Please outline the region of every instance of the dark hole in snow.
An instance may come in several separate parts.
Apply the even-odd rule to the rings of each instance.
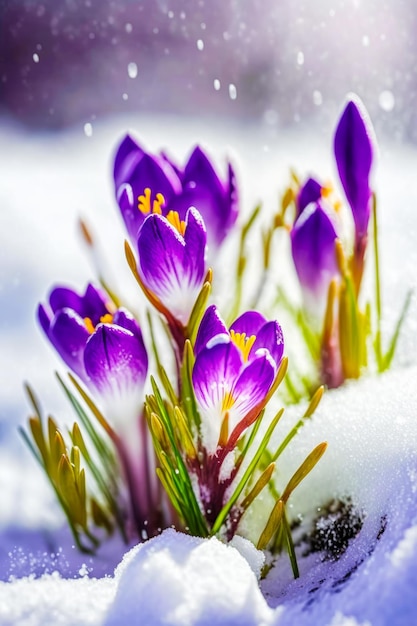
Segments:
[[[335,560],[339,559],[348,547],[350,540],[357,536],[361,529],[364,521],[364,513],[353,505],[351,501],[332,500],[331,502],[321,508],[320,515],[314,520],[311,532],[302,536],[300,542],[306,546],[301,555],[306,556],[312,553],[323,552],[323,560]]]

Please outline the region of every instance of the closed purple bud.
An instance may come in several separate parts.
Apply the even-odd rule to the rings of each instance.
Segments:
[[[336,129],[334,140],[334,151],[339,175],[346,197],[351,208],[355,226],[356,239],[359,240],[366,236],[370,215],[370,200],[371,196],[370,175],[374,153],[372,128],[363,104],[356,96],[352,96],[348,102],[342,114]]]
[[[335,250],[335,243],[337,236],[333,224],[320,203],[313,203],[306,208],[295,223],[291,233],[292,256],[304,297],[306,308],[316,316],[321,316],[325,309],[330,281],[337,275],[338,271]]]

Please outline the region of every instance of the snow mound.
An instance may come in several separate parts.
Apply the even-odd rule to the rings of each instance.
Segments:
[[[171,626],[214,626],[219,625],[259,626],[271,624],[275,611],[269,609],[259,589],[255,575],[248,562],[234,547],[225,545],[215,538],[203,539],[188,536],[168,529],[162,535],[132,549],[125,557],[115,574],[119,582],[115,599],[104,626],[118,626],[125,623],[131,626],[165,624]],[[251,563],[254,559],[255,548],[246,541],[245,551],[249,552]]]

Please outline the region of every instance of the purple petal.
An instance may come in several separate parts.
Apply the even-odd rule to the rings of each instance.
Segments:
[[[314,178],[310,177],[304,184],[300,189],[296,200],[297,210],[297,218],[305,208],[311,203],[320,200],[322,193],[322,185]]]
[[[209,236],[209,242],[216,247],[220,244],[233,224],[237,216],[236,205],[235,180],[227,181],[233,185],[233,191],[229,185],[224,184],[217,175],[211,163],[201,148],[197,146],[191,155],[185,168],[182,181],[183,185],[183,193],[175,199],[176,204],[175,208],[180,214],[190,206],[196,207],[203,217]],[[228,173],[232,178],[232,170]],[[233,203],[231,197],[233,194]]]
[[[372,133],[367,114],[362,103],[356,97],[348,101],[337,126],[334,141],[334,150],[340,179],[353,214],[357,238],[361,238],[366,235],[370,214],[370,200],[371,192],[369,179],[373,158],[373,152]]]
[[[139,231],[147,215],[138,208],[138,199],[147,187],[151,190],[151,206],[157,194],[161,193],[164,197],[165,203],[162,209],[165,214],[169,203],[181,189],[181,185],[174,171],[166,161],[144,153],[132,166],[124,180],[117,180],[121,183],[117,190],[117,201],[130,238],[135,242]]]
[[[146,378],[148,361],[143,342],[129,331],[118,326],[107,324],[100,324],[86,343],[84,355],[85,370],[94,386],[102,395],[118,395],[135,386],[139,387],[136,392],[139,397],[141,396],[140,388],[143,387]]]
[[[177,175],[179,180],[182,182],[183,175],[183,171],[171,157],[165,151],[161,151],[163,152],[160,152],[160,157],[164,160],[170,165]]]
[[[139,233],[138,242],[139,262],[142,278],[149,289],[156,294],[161,301],[172,313],[177,319],[186,325],[199,290],[202,285],[204,274],[201,270],[204,260],[205,248],[193,247],[194,253],[198,254],[198,258],[191,263],[190,258],[186,251],[186,241],[172,225],[162,216],[154,214],[147,217]],[[193,236],[190,240],[194,242]]]
[[[132,242],[136,242],[139,230],[146,216],[138,208],[138,199],[134,197],[133,189],[130,184],[124,182],[118,189],[116,195],[117,200],[120,210],[121,215],[125,223],[126,229]]]
[[[235,384],[232,392],[235,403],[232,408],[231,415],[233,419],[233,427],[248,415],[248,413],[264,400],[275,378],[275,364],[266,350],[248,363],[241,373]]]
[[[174,227],[169,223],[167,219],[159,215],[154,214],[146,217],[138,237],[138,244],[139,262],[143,278],[147,286],[158,295],[168,292],[175,286],[179,285],[183,276],[185,241]]]
[[[117,326],[102,323],[91,336],[86,345],[84,356],[85,368],[89,377],[88,384],[99,395],[104,407],[106,418],[111,421],[120,435],[125,439],[127,446],[133,449],[137,449],[137,420],[142,409],[143,401],[143,393],[147,372],[147,357],[143,344],[129,331]]]
[[[95,288],[92,284],[88,284],[84,295],[80,295],[75,291],[69,288],[63,287],[57,287],[51,292],[49,300],[52,311],[55,313],[62,309],[67,308],[72,309],[82,318],[90,318],[95,326],[100,320],[100,318],[108,312],[106,305],[106,296],[102,291]]]
[[[51,308],[54,313],[64,308],[71,308],[83,317],[82,311],[83,309],[83,299],[77,292],[72,289],[64,287],[56,287],[51,292],[49,298],[49,303]]]
[[[242,367],[242,359],[239,351],[236,347],[228,338],[223,335],[219,336],[219,341],[210,347],[203,348],[197,356],[194,366],[192,376],[193,385],[197,401],[202,408],[208,410],[221,421],[222,415],[222,405],[224,397],[233,387]]]
[[[187,264],[187,274],[192,277],[195,285],[201,285],[206,273],[206,247],[207,235],[203,219],[198,211],[192,208],[187,212],[186,221],[186,227],[184,236],[185,244],[185,255],[184,259]]]
[[[142,332],[138,322],[134,316],[126,309],[122,307],[116,311],[113,317],[113,324],[121,327],[135,335],[139,342],[143,342]]]
[[[329,283],[338,272],[335,253],[335,240],[337,236],[334,228],[328,216],[319,204],[311,204],[301,215],[296,222],[291,234],[292,254],[301,287],[318,300],[326,299]]]
[[[201,321],[198,331],[194,348],[195,355],[197,355],[207,344],[210,340],[217,335],[228,335],[228,330],[222,319],[216,306],[211,304],[206,310]]]
[[[196,146],[189,158],[184,170],[183,181],[183,186],[190,185],[196,185],[200,184],[212,190],[213,194],[218,194],[220,195],[224,192],[225,188],[216,173],[210,161],[200,146]]]
[[[71,309],[65,308],[57,313],[52,322],[49,329],[48,335],[51,342],[64,361],[82,380],[86,381],[86,376],[83,359],[85,346],[90,335],[81,317]]]
[[[228,166],[228,203],[230,208],[229,217],[227,223],[227,229],[229,229],[234,225],[236,221],[238,216],[239,207],[239,197],[237,185],[235,172],[233,166],[229,161]]]
[[[145,188],[150,188],[152,193],[153,199],[157,193],[161,193],[165,199],[166,207],[175,193],[179,193],[181,188],[180,183],[175,173],[167,162],[163,160],[145,153],[132,171],[127,182],[131,185],[135,202],[137,204],[138,196],[144,193]]]
[[[284,347],[284,341],[282,329],[276,320],[265,323],[256,334],[256,339],[249,355],[249,360],[253,361],[253,357],[257,354],[258,350],[266,348],[276,365],[276,370],[279,366],[283,355]]]
[[[258,332],[267,321],[265,317],[260,313],[256,311],[247,311],[234,321],[230,327],[230,331],[234,331],[236,333],[245,333],[247,337],[254,335],[256,336]]]
[[[114,161],[114,169],[113,171],[116,190],[120,185],[129,178],[129,173],[134,166],[135,162],[140,160],[144,154],[144,150],[139,145],[128,133],[121,142],[116,153]]]

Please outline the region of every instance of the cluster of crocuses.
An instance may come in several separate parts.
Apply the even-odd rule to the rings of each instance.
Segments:
[[[302,308],[293,305],[281,290],[281,304],[289,308],[312,356],[316,370],[313,386],[319,382],[328,387],[338,387],[348,378],[358,378],[368,362],[369,344],[372,339],[377,369],[380,373],[389,367],[393,358],[400,328],[409,304],[407,298],[391,340],[384,354],[381,339],[381,305],[376,200],[371,181],[376,149],[373,130],[362,102],[355,96],[350,96],[336,127],[334,138],[334,155],[341,186],[347,203],[341,202],[331,184],[310,176],[303,182],[293,173],[291,185],[284,191],[280,210],[273,218],[272,225],[264,235],[265,270],[278,262],[271,254],[271,239],[275,230],[284,227],[290,234],[292,257],[302,294]],[[369,252],[369,241],[373,242],[374,262],[374,294],[365,301],[361,294],[362,280]],[[304,380],[298,391],[292,382],[289,386],[292,397],[297,400],[312,386],[301,367],[299,373]],[[373,295],[375,299],[374,308],[369,304]],[[260,283],[265,291],[263,276]]]
[[[270,505],[258,546],[287,547],[295,574],[297,570],[286,506],[292,492],[317,463],[327,444],[318,444],[306,458],[286,486],[278,488],[274,480],[275,465],[304,420],[312,415],[323,391],[319,386],[302,418],[279,445],[271,451],[271,439],[283,410],[271,416],[268,404],[287,372],[282,329],[276,319],[268,319],[258,310],[241,311],[234,302],[231,326],[225,323],[212,295],[213,270],[209,267],[226,237],[238,228],[238,195],[233,167],[228,163],[227,180],[220,179],[201,147],[196,147],[182,169],[164,154],[149,154],[128,135],[119,145],[114,164],[115,196],[131,242],[124,242],[128,265],[151,306],[146,323],[124,307],[116,285],[87,286],[84,295],[63,286],[53,288],[47,305],[39,305],[38,317],[44,332],[71,371],[70,384],[59,379],[78,417],[68,439],[51,417],[46,425],[33,391],[29,392],[34,412],[25,439],[48,475],[80,548],[94,551],[102,528],[109,533],[117,526],[127,540],[151,536],[170,524],[203,536],[219,534],[229,540],[238,530],[242,518],[264,488]],[[373,151],[368,124],[356,100],[350,100],[337,126],[335,152],[342,184],[352,211],[355,228],[354,246],[348,255],[343,246],[326,188],[312,178],[292,192],[296,215],[291,231],[293,260],[306,300],[323,319],[319,362],[322,381],[332,387],[359,372],[346,366],[357,362],[358,338],[363,322],[357,305],[365,256],[372,195],[369,180]],[[241,281],[243,241],[255,220],[254,214],[241,230],[240,258],[236,262],[237,280]],[[156,329],[155,317],[166,329],[172,351],[167,355]],[[285,223],[283,211],[273,226]],[[147,372],[152,361],[154,372]]]

